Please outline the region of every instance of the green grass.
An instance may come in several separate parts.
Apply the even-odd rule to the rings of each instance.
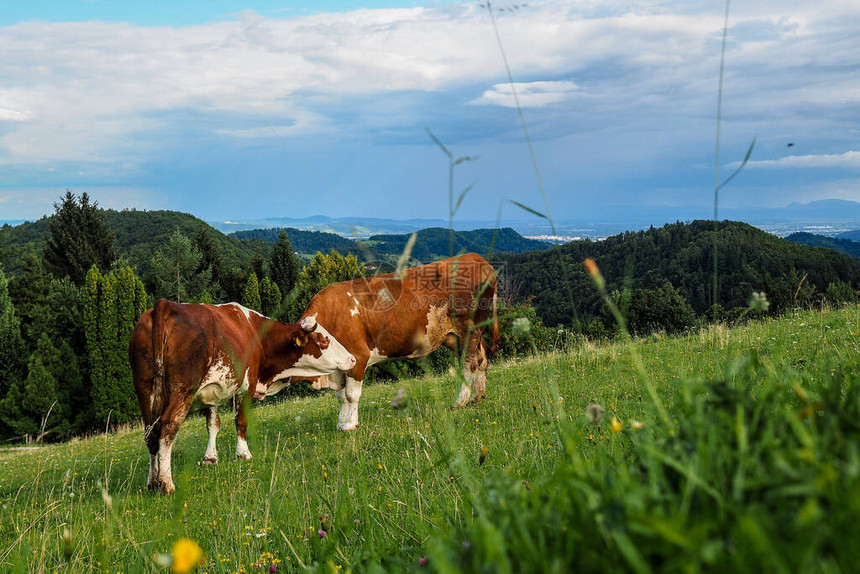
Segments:
[[[860,376],[860,307],[836,311],[802,312],[733,329],[714,327],[679,338],[650,338],[633,344],[670,417],[661,422],[626,344],[582,344],[569,351],[490,366],[487,398],[481,405],[450,411],[457,390],[451,377],[431,377],[366,387],[361,403],[361,426],[353,433],[336,432],[337,401],[330,395],[257,405],[249,432],[253,461],[234,461],[235,429],[226,415],[219,441],[221,462],[214,466],[198,466],[207,442],[203,419],[194,416],[181,427],[173,457],[177,494],[169,498],[144,490],[148,463],[140,425],[122,432],[24,451],[0,450],[0,572],[129,572],[166,570],[152,558],[169,553],[179,538],[191,538],[206,552],[200,572],[220,572],[293,571],[315,563],[323,570],[420,570],[419,559],[429,556],[426,567],[443,571],[491,569],[565,571],[572,556],[581,569],[610,571],[716,569],[748,556],[788,560],[772,534],[773,507],[806,515],[804,526],[817,529],[808,553],[786,567],[810,566],[823,572],[844,570],[839,531],[822,538],[821,521],[858,512],[844,497],[860,491],[850,415],[858,406],[849,383]],[[601,424],[589,424],[583,413],[591,403],[606,408]],[[410,400],[405,410],[393,410],[389,403],[402,385]],[[816,464],[802,477],[787,472],[809,458]],[[726,381],[727,395],[705,381]],[[622,431],[613,433],[611,418],[615,416]]]

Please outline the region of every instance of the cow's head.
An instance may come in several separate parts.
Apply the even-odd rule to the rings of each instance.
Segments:
[[[347,371],[356,365],[356,359],[350,352],[318,323],[315,315],[306,317],[294,329],[287,344],[301,353],[294,365],[288,369],[288,375],[293,377],[304,376],[312,377],[322,375],[330,374],[336,371]]]

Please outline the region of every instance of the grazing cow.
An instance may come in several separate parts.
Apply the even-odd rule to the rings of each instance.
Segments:
[[[465,345],[465,379],[454,406],[464,406],[471,398],[475,403],[485,396],[487,351],[483,341],[483,332],[492,311],[491,351],[495,351],[499,336],[496,314],[496,276],[492,265],[477,254],[470,253],[402,271],[398,274],[383,274],[329,285],[314,297],[303,314],[304,320],[315,318],[356,358],[356,365],[316,381],[314,386],[335,388],[341,406],[336,428],[350,431],[358,425],[358,406],[366,368],[375,363],[394,358],[417,358],[425,356],[443,344],[455,350]]]
[[[136,393],[145,425],[145,441],[151,457],[147,488],[160,489],[168,495],[175,490],[171,472],[171,452],[178,429],[191,410],[205,409],[209,439],[203,462],[217,462],[216,437],[221,425],[217,406],[235,399],[237,406],[235,420],[238,435],[236,453],[238,458],[252,458],[246,440],[246,417],[244,395],[255,392],[260,384],[272,394],[281,389],[292,376],[318,376],[353,368],[356,359],[313,318],[307,318],[297,325],[274,321],[235,303],[220,305],[194,305],[173,303],[162,299],[142,315],[131,335],[129,353]]]

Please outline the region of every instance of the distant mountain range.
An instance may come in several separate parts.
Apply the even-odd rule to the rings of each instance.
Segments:
[[[603,216],[579,219],[561,219],[554,221],[555,230],[547,220],[536,218],[506,218],[499,222],[488,220],[454,220],[453,227],[457,231],[503,227],[509,227],[525,237],[539,237],[551,240],[549,236],[556,236],[559,242],[585,238],[600,239],[626,231],[640,230],[675,222],[706,218],[709,214],[706,209],[698,208],[638,206],[634,209],[618,209]],[[743,221],[779,236],[785,236],[795,232],[809,232],[831,236],[854,230],[860,230],[860,202],[835,199],[828,199],[804,203],[795,203],[779,208],[740,209],[726,208],[719,211],[720,219]],[[403,220],[353,217],[335,218],[322,215],[303,218],[277,218],[208,222],[214,227],[225,233],[254,229],[287,228],[333,233],[352,239],[367,239],[374,235],[405,234],[429,228],[448,228],[448,222],[440,219],[411,219]]]

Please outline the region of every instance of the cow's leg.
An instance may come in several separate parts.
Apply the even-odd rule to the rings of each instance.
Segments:
[[[476,401],[481,399],[478,396],[478,390],[483,393],[485,385],[485,377],[479,381],[480,371],[478,361],[479,351],[481,344],[481,334],[478,330],[460,337],[466,341],[466,351],[464,359],[464,379],[459,393],[453,407],[461,407],[466,405],[472,396],[473,388],[476,393]]]
[[[145,424],[145,430],[144,439],[149,455],[150,462],[149,471],[147,479],[147,488],[152,491],[159,488],[158,478],[159,472],[159,441],[161,433],[160,424],[157,422],[151,425]]]
[[[235,421],[237,433],[237,441],[236,454],[237,458],[247,460],[251,459],[252,455],[247,444],[247,437],[246,433],[247,427],[247,409],[250,408],[250,400],[247,399],[247,396],[237,396],[236,399],[238,402],[236,410]]]
[[[190,411],[193,400],[193,394],[186,397],[176,396],[171,399],[161,418],[161,433],[159,438],[158,459],[158,468],[155,483],[166,494],[171,494],[176,490],[172,479],[171,462],[172,450],[178,430]]]
[[[217,444],[216,441],[221,425],[220,417],[217,406],[210,406],[206,411],[206,424],[209,436],[206,450],[203,459],[203,464],[213,464],[218,462]]]
[[[358,405],[362,392],[363,380],[355,379],[346,374],[344,386],[337,391],[337,395],[340,405],[340,409],[337,427],[338,430],[349,431],[355,429],[358,425]]]
[[[488,365],[488,359],[485,345],[482,337],[480,337],[477,352],[475,359],[475,374],[474,393],[471,400],[475,403],[479,402],[486,396],[486,380]]]

